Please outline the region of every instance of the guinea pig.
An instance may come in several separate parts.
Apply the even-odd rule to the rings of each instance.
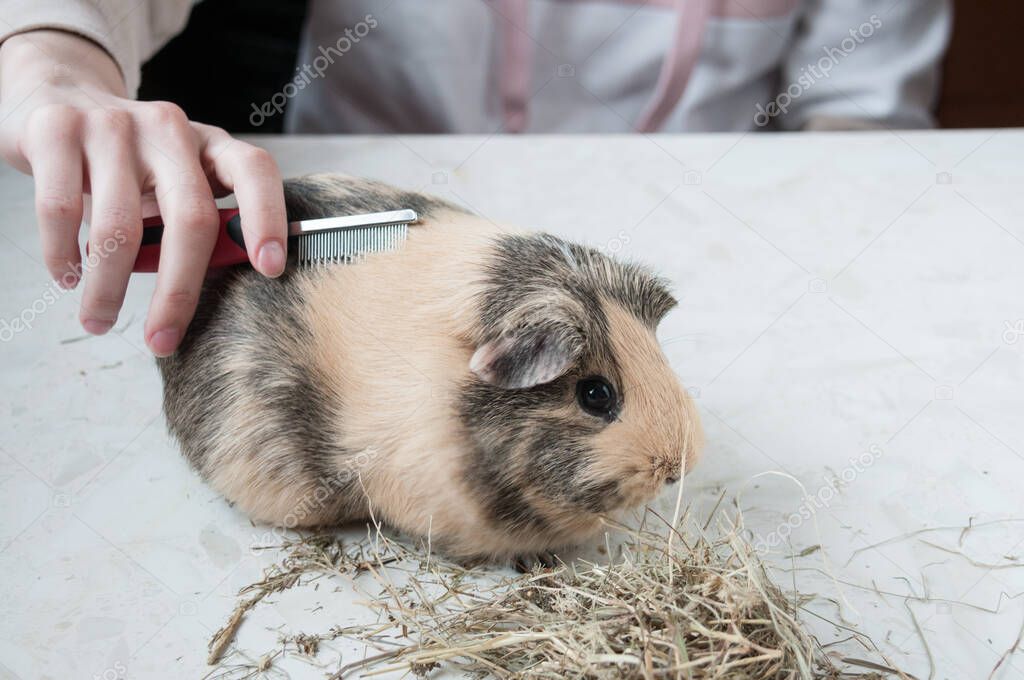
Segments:
[[[167,422],[188,460],[206,481],[254,520],[290,528],[339,524],[372,518],[414,536],[425,537],[452,556],[494,559],[526,557],[572,546],[600,529],[603,514],[642,505],[679,478],[697,457],[703,438],[697,410],[659,347],[654,333],[660,320],[676,303],[663,281],[638,265],[617,262],[596,250],[550,235],[501,227],[438,198],[338,175],[314,175],[285,182],[285,198],[291,220],[411,208],[420,214],[400,249],[368,255],[354,263],[298,267],[292,261],[281,278],[267,279],[245,265],[207,279],[196,316],[175,355],[159,360]]]

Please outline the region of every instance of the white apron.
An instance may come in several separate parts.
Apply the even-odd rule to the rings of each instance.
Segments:
[[[937,65],[948,40],[950,7],[942,0],[817,0],[490,0],[312,0],[294,81],[288,89],[287,131],[305,133],[414,133],[732,131],[770,127],[800,129],[815,118],[874,121],[895,127],[930,126],[929,112],[936,89]]]

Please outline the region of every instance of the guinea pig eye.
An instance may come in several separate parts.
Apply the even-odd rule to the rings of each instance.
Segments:
[[[608,418],[615,410],[617,405],[617,396],[614,388],[606,378],[599,376],[592,376],[580,380],[577,384],[577,400],[583,410],[592,415],[604,418]]]

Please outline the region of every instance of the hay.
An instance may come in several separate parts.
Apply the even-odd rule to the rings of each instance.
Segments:
[[[452,563],[375,531],[364,540],[345,544],[333,535],[310,536],[283,544],[288,556],[269,570],[262,581],[245,589],[230,628],[232,637],[244,613],[271,592],[328,575],[369,576],[375,584],[364,605],[378,614],[378,623],[281,637],[283,647],[305,655],[316,655],[320,641],[344,637],[363,641],[381,652],[339,668],[330,678],[364,677],[404,671],[422,677],[443,666],[483,675],[530,680],[565,678],[660,678],[761,680],[883,678],[882,672],[908,679],[885,659],[870,661],[828,653],[801,623],[800,615],[811,598],[782,592],[737,526],[727,525],[710,532],[684,517],[680,523],[687,531],[614,528],[629,533],[617,558],[599,562],[578,561],[495,581],[493,572]],[[850,639],[877,657],[877,648],[864,636],[852,630]],[[221,629],[210,644],[223,650],[229,642]],[[850,670],[851,666],[876,671],[864,675]]]

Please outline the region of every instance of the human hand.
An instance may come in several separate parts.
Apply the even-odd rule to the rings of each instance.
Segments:
[[[90,41],[70,33],[40,30],[14,36],[0,45],[0,155],[15,168],[35,177],[35,203],[45,263],[51,275],[65,288],[74,288],[86,271],[79,321],[93,334],[106,333],[117,321],[141,239],[143,208],[155,201],[165,225],[155,290],[144,327],[147,346],[159,357],[175,351],[194,313],[220,224],[214,197],[234,192],[238,202],[249,258],[255,268],[268,277],[280,276],[285,266],[287,228],[282,183],[276,164],[267,151],[235,139],[222,129],[190,121],[179,107],[167,102],[138,102],[126,98],[120,69],[106,51]],[[84,267],[77,237],[84,214],[89,224],[89,257]]]

